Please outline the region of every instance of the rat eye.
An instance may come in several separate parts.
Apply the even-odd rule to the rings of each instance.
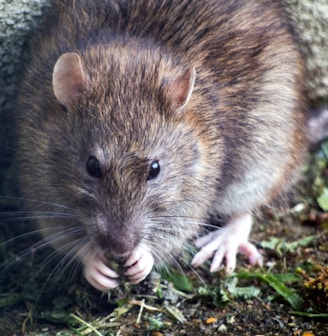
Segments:
[[[160,171],[160,166],[158,161],[153,161],[150,166],[148,174],[147,180],[151,180],[156,178],[159,175]]]
[[[100,165],[97,159],[93,157],[89,157],[89,158],[86,165],[87,172],[88,172],[90,176],[98,178],[101,178],[102,173],[101,170]]]

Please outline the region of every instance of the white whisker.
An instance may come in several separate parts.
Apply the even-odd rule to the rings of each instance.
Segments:
[[[48,201],[44,201],[40,200],[27,198],[10,196],[0,196],[0,200],[17,201],[24,203],[24,202],[35,203],[39,205],[49,205],[55,207],[69,210],[73,210],[73,209],[62,204],[60,204]]]

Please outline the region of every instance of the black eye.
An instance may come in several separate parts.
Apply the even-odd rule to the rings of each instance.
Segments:
[[[101,178],[102,173],[101,170],[100,165],[97,159],[93,157],[89,157],[88,162],[87,160],[86,168],[90,176],[98,178]]]
[[[160,171],[160,166],[158,161],[153,161],[155,162],[152,162],[150,166],[148,175],[147,180],[150,180],[155,178],[159,175]]]

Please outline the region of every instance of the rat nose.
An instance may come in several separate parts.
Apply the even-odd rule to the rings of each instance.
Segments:
[[[134,248],[136,245],[136,238],[131,235],[126,234],[126,235],[110,234],[105,237],[102,237],[100,244],[105,251],[110,253],[111,254],[115,257],[125,257],[129,255],[133,252]]]
[[[131,254],[136,246],[139,240],[139,235],[136,230],[136,226],[131,224],[129,225],[124,225],[126,222],[118,220],[108,219],[102,216],[97,216],[97,229],[98,227],[97,239],[98,243],[105,253],[109,253],[115,257],[125,257]]]

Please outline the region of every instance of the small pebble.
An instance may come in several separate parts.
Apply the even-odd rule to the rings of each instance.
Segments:
[[[212,324],[217,322],[217,318],[212,317],[208,318],[205,322],[207,324]]]

